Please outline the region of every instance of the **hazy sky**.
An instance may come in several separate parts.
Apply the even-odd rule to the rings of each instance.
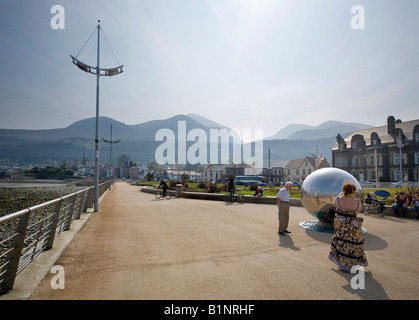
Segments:
[[[270,136],[289,124],[318,125],[327,120],[358,122],[375,126],[384,125],[389,114],[406,121],[419,118],[419,0],[191,0],[70,0],[0,0],[0,128],[45,129],[66,127],[76,121],[95,116],[96,96],[96,77],[81,71],[71,63],[70,54],[76,55],[94,31],[99,18],[108,43],[101,33],[101,67],[124,65],[124,73],[114,77],[100,77],[100,114],[128,124],[136,124],[181,114],[195,113],[232,128],[247,129],[263,129],[265,136]],[[96,32],[77,58],[90,65],[96,66]],[[52,29],[51,22],[57,15],[50,11],[55,4],[64,7],[64,29]],[[361,15],[350,11],[355,4],[364,7],[365,29],[353,29],[350,22]]]

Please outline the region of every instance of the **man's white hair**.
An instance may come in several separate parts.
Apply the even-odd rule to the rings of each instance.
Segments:
[[[285,186],[289,185],[293,185],[293,183],[289,181],[288,180],[285,184]]]

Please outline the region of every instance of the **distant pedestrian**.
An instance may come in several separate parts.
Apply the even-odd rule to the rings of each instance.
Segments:
[[[364,218],[358,218],[357,215],[362,209],[362,204],[360,200],[354,197],[354,193],[356,190],[356,185],[349,183],[345,183],[342,188],[343,192],[336,197],[333,203],[336,209],[336,213],[334,219],[334,234],[332,240],[329,256],[330,260],[338,265],[341,270],[348,272],[350,272],[352,267],[358,265],[366,267],[368,266],[368,262],[364,252],[364,241],[363,232],[361,226]]]
[[[230,193],[230,201],[232,204],[233,200],[233,196],[235,193],[235,184],[233,178],[230,178],[228,186],[228,190]]]
[[[404,217],[406,217],[407,213],[407,210],[409,202],[409,198],[406,194],[405,192],[401,192],[397,195],[396,195],[389,200],[394,200],[393,207],[393,211],[394,215],[399,217],[402,215]],[[400,207],[401,209],[401,215],[400,215],[398,211]]]
[[[260,197],[263,196],[263,191],[261,187],[257,185],[255,191],[254,196]]]
[[[412,201],[412,211],[415,217],[413,218],[418,219],[419,219],[419,193],[418,191],[415,195],[415,196]]]
[[[286,233],[291,233],[291,232],[287,230],[289,221],[289,212],[290,206],[289,208],[290,195],[289,190],[291,190],[293,186],[292,182],[287,181],[285,185],[278,193],[276,199],[277,197],[278,207],[278,218],[279,222],[278,233],[280,235],[286,235]]]

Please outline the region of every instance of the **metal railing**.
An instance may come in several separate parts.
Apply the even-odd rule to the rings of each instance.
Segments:
[[[93,206],[94,187],[90,187],[83,190],[22,210],[0,217],[0,295],[12,290],[17,275],[27,266],[41,253],[52,248],[55,239],[63,232],[70,229],[71,223],[75,220],[80,218],[82,212],[86,212],[88,208]],[[109,181],[99,185],[99,195],[101,195],[109,188]]]

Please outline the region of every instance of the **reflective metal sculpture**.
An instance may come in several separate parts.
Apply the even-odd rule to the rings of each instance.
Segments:
[[[362,188],[356,178],[349,173],[341,169],[335,168],[323,168],[315,171],[306,177],[301,186],[300,193],[301,202],[304,207],[311,215],[319,220],[316,224],[318,226],[328,228],[333,228],[333,216],[329,217],[326,214],[328,210],[333,208],[333,201],[342,191],[343,184],[348,182],[353,184],[357,187],[354,196],[363,201],[363,193]]]

